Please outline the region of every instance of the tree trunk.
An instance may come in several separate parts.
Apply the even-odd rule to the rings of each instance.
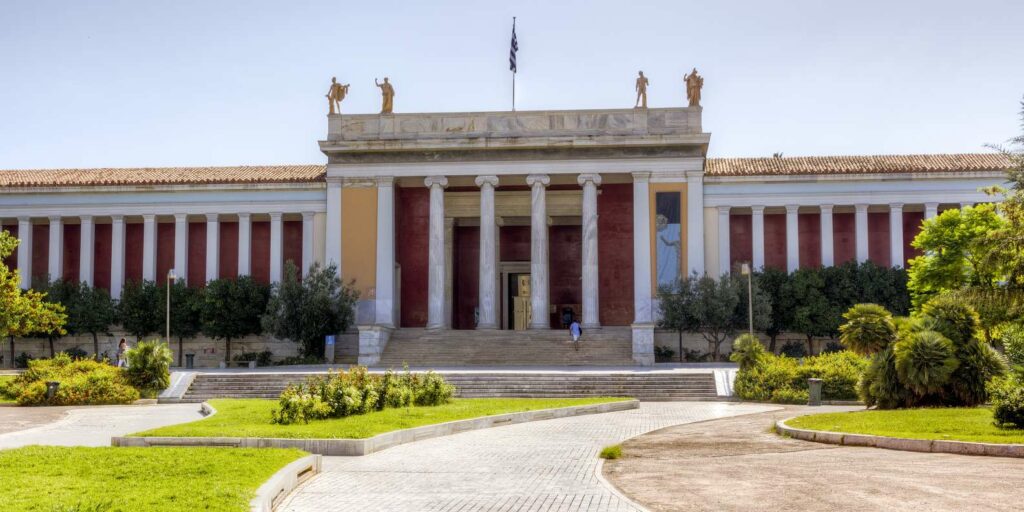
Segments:
[[[771,335],[770,337],[770,341],[769,352],[774,355],[776,352],[776,344],[777,334],[775,335]]]
[[[813,348],[813,336],[811,335],[807,335],[808,356],[812,356],[814,355]]]
[[[684,362],[683,339],[683,332],[678,330],[678,340],[679,356],[679,360],[681,363]]]
[[[179,336],[179,340],[178,361],[178,367],[183,367],[183,338]]]
[[[51,359],[55,357],[54,341],[54,337],[48,337],[50,353]]]
[[[10,342],[10,366],[12,369],[16,367],[15,360],[16,362],[15,349],[15,340],[14,336],[9,336]]]
[[[92,333],[92,335],[94,343],[94,356],[96,361],[99,362],[100,360],[98,337],[97,333]]]
[[[225,362],[229,364],[230,366],[231,357],[230,359],[231,351],[231,339],[229,338],[225,338],[226,340],[226,345]]]

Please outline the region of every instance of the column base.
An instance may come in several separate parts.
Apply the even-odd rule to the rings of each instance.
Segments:
[[[378,364],[391,335],[392,329],[387,327],[372,325],[357,326],[358,332],[359,353],[357,360],[358,364],[366,366]]]
[[[654,364],[654,323],[636,323],[631,325],[632,333],[632,356],[635,363],[642,366],[650,366]]]
[[[488,331],[494,331],[499,330],[499,328],[496,324],[492,324],[490,325],[480,325],[476,326],[475,330]]]

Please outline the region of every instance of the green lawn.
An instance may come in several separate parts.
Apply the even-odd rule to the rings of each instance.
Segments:
[[[15,400],[13,396],[9,396],[5,393],[6,389],[6,385],[12,381],[17,377],[14,375],[0,375],[0,403],[13,403]]]
[[[796,428],[919,439],[946,440],[1011,444],[1024,443],[1024,429],[1002,429],[993,425],[991,410],[986,408],[924,408],[920,409],[859,411],[855,412],[819,414],[799,417],[786,422]]]
[[[386,409],[382,411],[336,419],[318,420],[307,424],[277,425],[270,423],[271,411],[277,404],[277,400],[245,399],[219,399],[208,402],[218,411],[214,415],[195,422],[165,427],[138,433],[132,436],[185,437],[262,437],[285,438],[366,438],[391,431],[451,421],[498,414],[627,400],[622,398],[575,398],[553,399],[491,398],[455,399],[450,403],[438,406]]]
[[[204,510],[209,511],[247,511],[257,488],[279,469],[304,455],[303,451],[287,449],[167,448],[104,448],[30,446],[23,448],[0,451],[0,503],[4,512],[25,511],[54,512],[111,512]]]

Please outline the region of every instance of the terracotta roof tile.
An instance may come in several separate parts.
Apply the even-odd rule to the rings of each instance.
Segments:
[[[1002,170],[1009,168],[1009,162],[1003,155],[996,153],[979,154],[882,155],[848,156],[839,156],[732,158],[711,158],[707,160],[706,175],[711,176],[797,175],[807,175],[940,172]]]
[[[0,170],[0,187],[100,186],[123,185],[227,184],[250,183],[286,183],[323,181],[325,174],[325,165],[271,165],[267,166],[200,167],[136,168],[56,169],[22,170]]]

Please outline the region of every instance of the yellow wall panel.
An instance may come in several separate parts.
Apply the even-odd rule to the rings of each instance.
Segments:
[[[375,298],[376,254],[377,219],[377,187],[344,187],[342,191],[341,211],[342,217],[342,277],[345,282],[355,279],[355,288],[359,291],[361,301]]]

